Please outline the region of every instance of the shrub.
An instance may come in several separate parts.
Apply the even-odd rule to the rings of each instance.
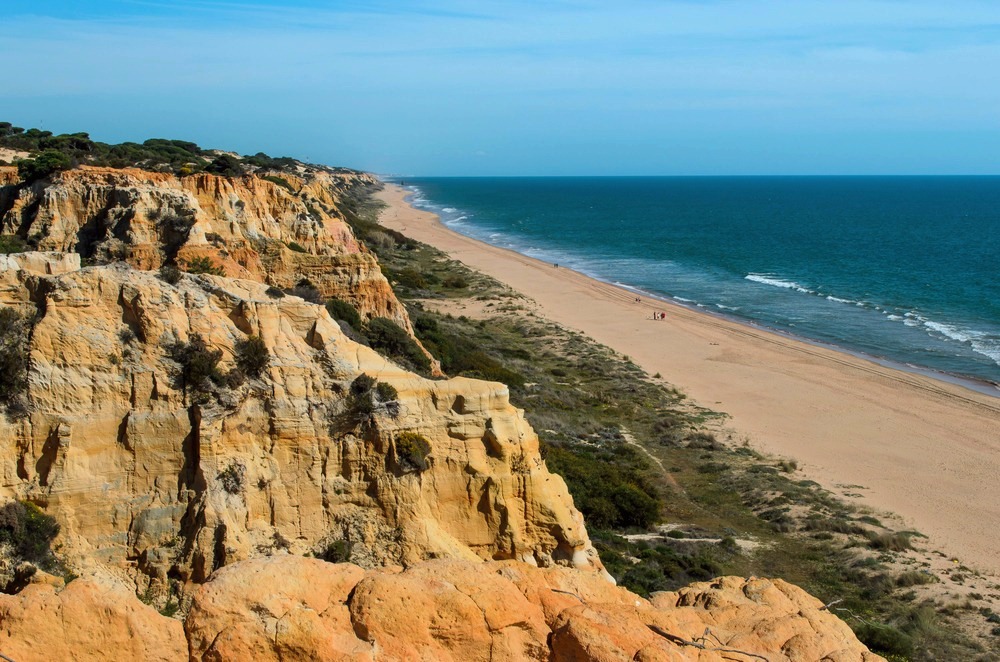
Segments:
[[[24,404],[21,400],[28,388],[29,347],[32,324],[30,319],[11,308],[1,308],[0,313],[0,401],[9,413],[23,411]]]
[[[306,253],[308,252],[306,248],[296,242],[292,241],[287,244],[289,249],[295,252],[302,253]]]
[[[240,370],[247,375],[254,378],[260,377],[269,364],[270,358],[270,353],[262,338],[256,335],[252,335],[244,339],[238,340],[235,345],[235,361]]]
[[[45,569],[49,569],[56,563],[50,548],[53,539],[58,535],[60,527],[54,518],[44,513],[34,504],[30,502],[14,501],[0,508],[0,543],[5,543],[11,546],[19,560],[27,561]]]
[[[218,474],[218,479],[224,490],[231,494],[237,494],[242,490],[245,479],[246,469],[242,463],[238,462],[234,462]]]
[[[181,365],[181,375],[182,385],[186,388],[190,386],[196,389],[201,389],[207,386],[209,380],[217,383],[221,381],[222,377],[218,369],[218,363],[222,356],[222,350],[210,350],[201,335],[194,332],[187,343],[177,342],[169,347],[169,357]]]
[[[394,322],[386,318],[379,317],[373,319],[369,322],[365,331],[365,335],[372,347],[386,355],[399,360],[405,364],[426,371],[430,366],[430,361],[404,329]]]
[[[870,547],[874,549],[900,552],[912,549],[911,538],[910,534],[905,532],[885,533],[867,532]]]
[[[286,292],[292,295],[299,297],[306,301],[313,303],[322,303],[322,295],[312,282],[307,279],[302,279],[291,289]]]
[[[396,388],[390,384],[383,382],[378,382],[376,385],[376,394],[380,402],[385,402],[396,401],[398,398],[398,392]]]
[[[224,268],[218,265],[208,257],[204,256],[200,256],[184,262],[186,272],[193,274],[206,274],[216,276],[225,276],[225,272]]]
[[[273,286],[269,286],[265,291],[266,295],[271,298],[278,299],[282,298],[286,296],[283,291]]]
[[[349,303],[338,299],[333,298],[327,301],[326,306],[328,312],[333,318],[347,323],[355,329],[361,329],[361,319],[359,314],[355,307]]]
[[[327,546],[317,553],[317,557],[329,563],[344,563],[349,561],[351,550],[351,546],[344,540],[336,540],[329,543]]]
[[[56,172],[72,168],[72,160],[67,154],[54,150],[45,150],[33,159],[21,160],[17,162],[18,174],[25,182],[30,182],[47,177]]]
[[[856,633],[859,639],[874,652],[907,658],[913,653],[913,642],[911,637],[893,627],[874,624],[863,623],[857,628]]]
[[[163,265],[159,270],[158,275],[161,280],[171,285],[175,285],[180,281],[183,272],[175,266],[171,265]]]
[[[279,176],[273,175],[266,175],[261,178],[284,188],[290,192],[295,194],[295,190],[288,180]]]
[[[427,458],[431,450],[430,442],[422,435],[407,430],[396,435],[395,448],[396,462],[406,471],[421,471],[427,469],[429,465]]]
[[[227,154],[221,154],[214,159],[210,164],[205,167],[205,171],[210,173],[228,177],[233,177],[240,176],[245,172],[239,159]]]
[[[7,254],[24,252],[26,246],[23,240],[15,235],[0,235],[0,254]]]
[[[469,284],[468,280],[462,274],[455,274],[447,276],[443,279],[442,283],[446,288],[457,289],[463,289],[468,288]]]

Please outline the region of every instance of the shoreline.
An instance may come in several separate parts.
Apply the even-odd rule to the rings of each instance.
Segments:
[[[995,397],[922,374],[894,369],[868,359],[666,301],[645,299],[637,304],[634,291],[461,235],[443,225],[435,214],[412,207],[404,199],[410,192],[389,183],[377,197],[390,205],[378,222],[439,249],[472,268],[496,278],[537,303],[541,315],[625,354],[650,374],[658,373],[700,406],[727,414],[731,441],[747,441],[766,453],[797,460],[801,475],[814,480],[852,504],[900,516],[905,524],[930,537],[930,545],[990,573],[1000,572],[1000,555],[991,533],[1000,527],[1000,491],[993,489],[1000,478],[1000,405]],[[666,312],[664,321],[652,321],[653,310]]]

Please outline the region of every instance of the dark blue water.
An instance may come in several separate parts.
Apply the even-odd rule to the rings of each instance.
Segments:
[[[990,382],[1000,381],[1000,177],[655,177],[651,178],[442,178],[407,180],[415,205],[438,213],[446,224],[459,232],[539,258],[569,266],[596,277],[788,333],[903,364]]]

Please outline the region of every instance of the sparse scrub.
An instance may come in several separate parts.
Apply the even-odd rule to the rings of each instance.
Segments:
[[[308,253],[308,250],[300,244],[294,241],[291,241],[287,243],[288,248],[294,252],[301,253]]]
[[[15,562],[28,562],[46,571],[58,570],[59,563],[51,551],[51,543],[60,531],[60,527],[53,517],[43,512],[33,503],[26,501],[12,501],[0,508],[0,545],[10,545]]]
[[[222,357],[222,351],[209,349],[203,337],[197,333],[191,333],[188,342],[176,342],[168,348],[169,357],[181,366],[180,375],[182,387],[200,390],[206,387],[212,382],[219,383],[223,380],[218,368],[218,364]]]
[[[246,469],[244,465],[237,461],[229,465],[222,471],[218,475],[218,479],[223,489],[230,494],[237,494],[241,492],[243,488],[246,476]]]
[[[27,248],[25,242],[19,237],[15,235],[0,235],[0,254],[7,254],[24,252]]]
[[[366,326],[364,334],[373,348],[390,357],[399,361],[404,365],[425,372],[429,370],[430,366],[429,360],[403,328],[390,319],[378,317],[371,320]]]
[[[259,378],[270,363],[270,353],[262,338],[256,335],[252,335],[235,342],[235,360],[238,367],[244,374],[252,378]]]
[[[185,271],[192,274],[203,274],[215,276],[225,276],[225,269],[217,264],[208,257],[200,256],[187,261],[182,261]]]
[[[348,302],[333,298],[326,301],[326,308],[332,318],[348,323],[354,330],[360,330],[362,326],[360,315],[354,306]]]

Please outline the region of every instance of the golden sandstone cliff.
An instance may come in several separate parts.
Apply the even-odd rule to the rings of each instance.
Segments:
[[[0,418],[0,499],[36,502],[60,522],[59,554],[79,577],[68,583],[39,571],[14,595],[0,595],[0,651],[14,659],[315,660],[679,660],[684,659],[875,660],[844,624],[801,590],[779,581],[726,578],[645,600],[609,582],[561,478],[548,472],[538,453],[538,439],[501,384],[465,379],[429,380],[413,375],[347,337],[323,307],[293,296],[278,296],[269,286],[290,287],[305,277],[323,293],[353,302],[366,317],[385,316],[410,325],[372,255],[358,243],[336,209],[337,197],[365,175],[321,172],[299,178],[283,175],[297,193],[257,177],[173,176],[134,170],[82,168],[30,186],[0,187],[3,232],[33,236],[38,252],[0,256],[0,306],[38,316],[30,338],[27,416]],[[220,352],[223,373],[234,365],[239,341],[259,336],[271,359],[261,376],[197,391],[185,384],[171,348],[199,336]],[[166,261],[205,255],[224,265],[228,276],[184,275],[173,285],[149,271]],[[391,401],[359,410],[351,389],[363,373],[395,388]],[[186,621],[162,616],[136,596],[161,607],[175,603]],[[84,268],[76,253],[122,262]],[[424,439],[426,456],[411,458],[412,439]]]
[[[355,239],[339,208],[348,189],[376,184],[375,178],[364,173],[308,171],[298,175],[284,172],[269,179],[257,176],[224,177],[203,173],[183,177],[137,169],[85,167],[58,173],[47,179],[19,187],[16,168],[0,167],[0,234],[19,233],[28,238],[36,250],[75,252],[88,259],[123,260],[140,270],[156,269],[165,263],[204,257],[224,268],[227,276],[257,280],[284,290],[306,280],[325,297],[337,296],[354,305],[365,319],[384,316],[411,330],[409,319],[380,270],[375,256]]]

